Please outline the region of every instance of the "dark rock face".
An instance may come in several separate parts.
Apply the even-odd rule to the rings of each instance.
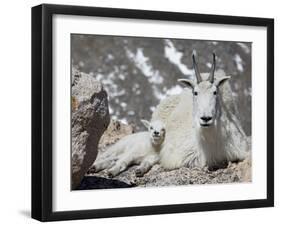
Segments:
[[[212,41],[173,39],[147,38],[139,37],[125,37],[94,35],[72,35],[72,64],[77,67],[82,71],[90,74],[103,84],[109,96],[109,104],[112,117],[119,120],[124,120],[131,124],[136,125],[136,130],[142,130],[146,129],[140,124],[140,119],[150,119],[152,113],[154,109],[162,99],[171,94],[178,94],[182,89],[177,82],[177,79],[184,78],[193,77],[192,62],[191,55],[194,50],[198,55],[198,64],[201,72],[209,72],[211,68],[212,58],[212,52],[215,52],[217,56],[217,69],[221,69],[225,71],[227,75],[231,75],[231,81],[230,81],[237,106],[236,113],[247,135],[251,136],[251,75],[252,71],[251,64],[251,43],[216,41]]]
[[[85,174],[96,158],[98,151],[98,143],[103,133],[106,129],[110,120],[108,108],[107,95],[106,91],[102,87],[100,83],[91,76],[85,74],[73,69],[72,74],[72,146],[72,189],[77,188]]]
[[[133,187],[133,185],[128,184],[124,182],[118,180],[105,178],[101,177],[91,176],[85,176],[78,187],[77,186],[77,190],[83,190],[94,189],[98,189],[117,188],[126,188]]]

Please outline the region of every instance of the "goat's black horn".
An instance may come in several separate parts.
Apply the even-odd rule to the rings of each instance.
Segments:
[[[197,65],[194,53],[192,54],[193,66],[195,73],[195,75],[197,79],[197,83],[200,83],[202,80],[198,67],[198,65]]]
[[[213,62],[211,70],[209,77],[209,80],[212,84],[214,82],[214,78],[216,66],[216,56],[214,52],[213,55]]]

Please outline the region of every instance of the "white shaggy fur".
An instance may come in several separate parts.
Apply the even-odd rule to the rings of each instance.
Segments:
[[[107,150],[102,155],[98,156],[97,161],[94,163],[93,168],[96,172],[106,169],[109,176],[113,177],[124,171],[131,165],[135,164],[139,165],[135,172],[137,176],[142,176],[155,164],[159,162],[159,153],[163,142],[165,137],[165,128],[163,123],[158,120],[151,123],[145,120],[142,120],[142,123],[147,127],[148,131],[135,133],[127,136],[123,138],[113,145]]]
[[[230,161],[243,160],[246,156],[248,149],[248,140],[236,116],[236,107],[232,97],[231,87],[226,81],[219,89],[217,108],[217,115],[211,126],[204,128],[197,123],[194,117],[194,102],[192,89],[186,89],[179,95],[169,97],[158,105],[152,116],[152,121],[156,120],[160,120],[164,122],[166,127],[166,137],[160,153],[160,163],[164,168],[171,169],[178,168],[183,166],[192,167],[200,167],[207,166],[211,168],[219,166]],[[215,81],[225,76],[225,74],[221,69],[215,73]],[[203,81],[208,79],[209,74],[201,74]]]

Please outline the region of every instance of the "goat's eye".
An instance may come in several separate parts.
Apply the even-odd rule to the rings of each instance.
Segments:
[[[214,91],[213,94],[216,95],[217,95],[217,91]]]
[[[198,92],[196,91],[194,91],[194,95],[197,96],[198,94]]]
[[[150,130],[153,130],[153,127],[150,127]]]

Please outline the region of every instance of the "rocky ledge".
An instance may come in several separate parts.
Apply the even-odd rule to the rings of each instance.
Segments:
[[[113,178],[109,178],[104,172],[94,173],[89,170],[82,182],[79,189],[117,188],[132,187],[138,186],[141,187],[180,185],[205,184],[234,183],[241,182],[247,183],[251,181],[251,159],[250,157],[241,162],[235,163],[229,163],[227,167],[213,171],[208,170],[207,167],[202,169],[197,168],[191,169],[184,167],[173,170],[166,170],[159,165],[154,165],[151,170],[142,177],[136,177],[135,172],[136,166],[132,166],[128,170]],[[99,145],[101,151],[106,151],[106,147],[114,143],[124,136],[133,132],[132,126],[123,124],[119,122],[114,121],[111,122],[108,130],[104,134]]]

